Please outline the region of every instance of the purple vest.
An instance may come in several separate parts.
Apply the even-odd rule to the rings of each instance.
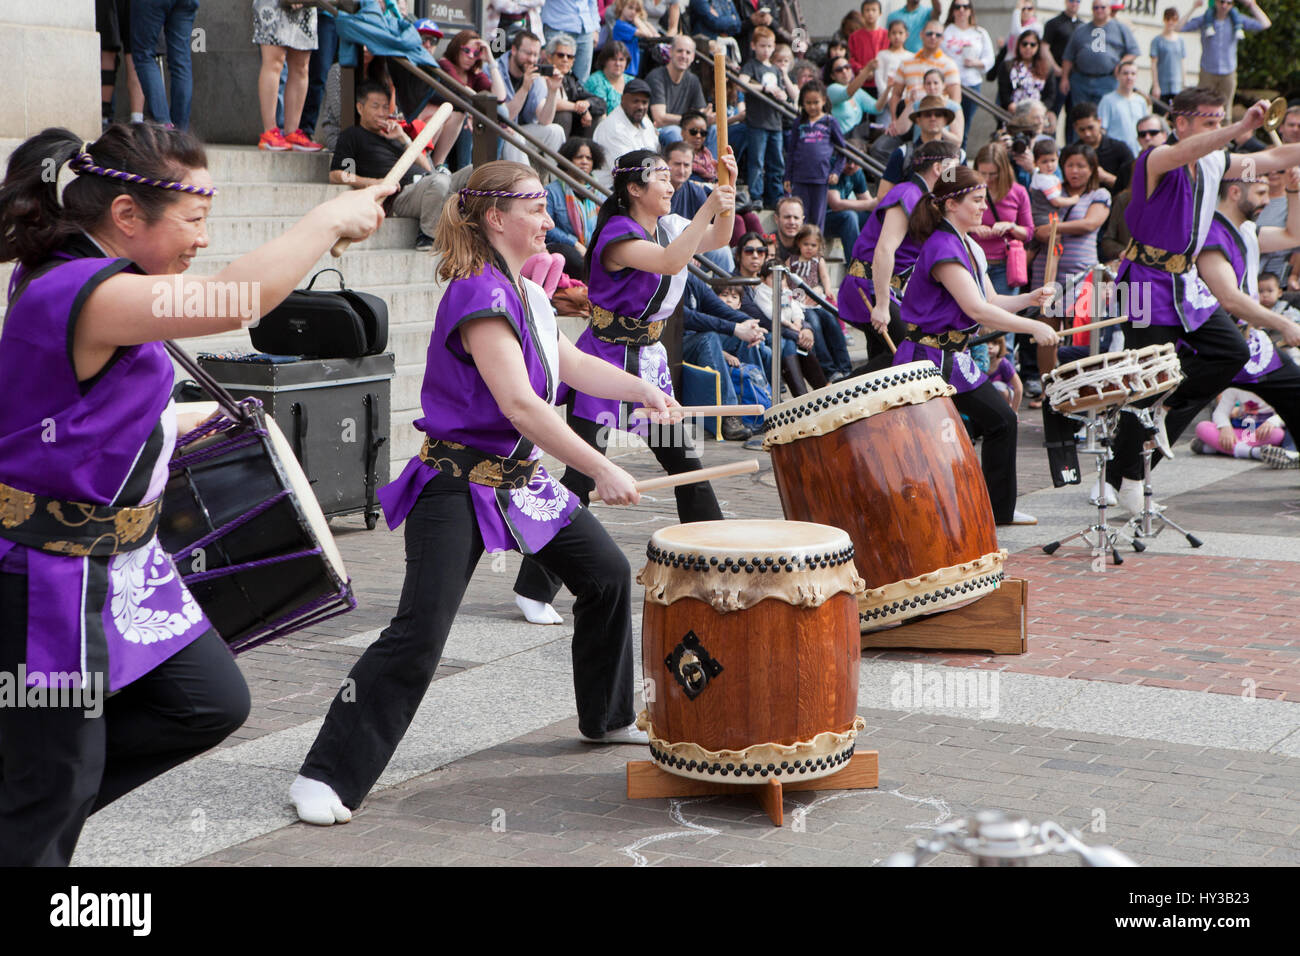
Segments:
[[[626,268],[610,273],[602,266],[602,254],[612,243],[635,239],[654,241],[666,246],[669,239],[664,227],[674,236],[685,221],[681,217],[665,216],[660,221],[658,237],[650,237],[634,219],[619,214],[608,219],[592,251],[589,281],[589,298],[593,306],[648,324],[668,319],[680,301],[685,287],[687,269],[670,276]],[[590,326],[579,336],[576,347],[654,385],[671,397],[672,389],[667,353],[660,341],[647,346],[631,346],[607,342],[597,338]],[[614,399],[606,399],[575,392],[574,415],[609,427],[626,428],[628,415],[634,406]],[[558,399],[563,402],[568,392],[565,388]]]
[[[932,273],[936,266],[954,261],[970,272],[983,297],[986,268],[982,252],[977,245],[963,238],[945,219],[930,237],[923,242],[900,307],[902,321],[917,328],[921,334],[935,335],[951,331],[972,331],[977,325],[963,311],[946,287],[939,283]],[[952,363],[944,378],[960,393],[972,390],[985,382],[987,377],[966,351],[951,351]],[[898,344],[893,365],[928,360],[944,371],[944,350],[908,340]]]
[[[460,327],[466,321],[489,316],[505,318],[518,337],[530,386],[535,394],[553,404],[558,390],[558,340],[554,313],[543,290],[525,278],[519,280],[527,295],[526,303],[502,269],[489,262],[478,276],[452,281],[441,298],[429,347],[421,395],[422,416],[413,425],[432,439],[455,442],[485,453],[519,459],[540,459],[542,452],[522,436],[505,416],[460,339]],[[527,489],[496,488],[466,481],[480,532],[487,551],[518,550],[527,555],[542,549],[569,521],[579,502],[540,466]],[[410,461],[400,476],[377,492],[390,529],[400,526],[427,485],[440,471],[417,456]]]
[[[84,299],[103,281],[132,266],[129,260],[59,254],[61,264],[32,271],[16,268],[10,287],[10,303],[0,340],[0,378],[15,401],[0,403],[0,482],[17,490],[69,502],[120,507],[149,503],[161,496],[176,435],[170,400],[174,369],[161,343],[120,348],[104,370],[90,382],[78,383],[70,358],[73,324]],[[0,567],[26,573],[28,585],[27,683],[37,684],[39,674],[106,674],[109,690],[117,690],[140,677],[212,628],[182,582],[171,559],[153,538],[135,550],[103,557],[62,554],[19,545],[2,537],[6,514],[0,513]]]
[[[875,300],[872,264],[887,210],[900,205],[906,216],[910,216],[918,201],[928,192],[923,179],[914,174],[890,190],[869,216],[852,248],[849,267],[851,271],[857,271],[854,267],[859,265],[864,274],[861,278],[851,274],[845,276],[838,296],[841,316],[846,321],[861,327],[870,323],[870,305],[863,301],[863,294],[873,305]],[[900,277],[906,284],[921,248],[910,236],[906,236],[895,251],[894,275]],[[893,299],[900,300],[898,294],[891,292]]]
[[[1258,302],[1257,278],[1259,267],[1259,250],[1257,234],[1253,222],[1248,230],[1238,229],[1223,215],[1216,211],[1203,250],[1216,250],[1225,256],[1232,266],[1239,288]],[[1283,358],[1273,344],[1266,330],[1249,326],[1238,320],[1246,335],[1251,357],[1232,380],[1233,384],[1249,387],[1283,366]]]
[[[1119,272],[1118,283],[1145,283],[1148,315],[1132,318],[1135,324],[1178,326],[1189,332],[1199,328],[1219,306],[1195,271],[1195,258],[1204,246],[1217,202],[1218,188],[1231,157],[1225,150],[1198,159],[1195,181],[1183,165],[1163,175],[1149,199],[1145,190],[1147,162],[1152,151],[1146,150],[1134,162],[1131,199],[1125,213],[1126,223],[1135,241],[1172,253],[1171,271],[1123,259]]]

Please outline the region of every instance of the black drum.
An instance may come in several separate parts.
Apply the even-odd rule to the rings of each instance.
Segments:
[[[274,420],[264,415],[256,402],[245,401],[243,420],[222,415],[203,421],[219,408],[216,403],[177,404],[178,422],[203,422],[178,438],[163,499],[158,535],[160,543],[172,555],[184,581],[219,634],[238,653],[357,607],[341,557],[310,484]]]

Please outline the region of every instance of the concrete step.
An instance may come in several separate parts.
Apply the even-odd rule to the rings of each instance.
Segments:
[[[348,186],[332,185],[323,180],[318,182],[273,183],[265,182],[242,184],[223,188],[219,185],[212,209],[213,217],[280,217],[286,229],[295,221],[317,205],[349,190]]]
[[[327,151],[312,154],[296,152],[274,152],[259,150],[255,146],[207,145],[206,149],[209,171],[220,190],[223,185],[269,183],[327,183],[332,154]]]
[[[236,255],[249,252],[282,235],[291,227],[298,216],[231,216],[221,215],[208,218],[209,249],[228,255]],[[413,252],[418,229],[418,220],[389,217],[363,245],[370,250],[407,250]]]

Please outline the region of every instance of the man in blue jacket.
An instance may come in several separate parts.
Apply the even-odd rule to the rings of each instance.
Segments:
[[[725,404],[737,404],[737,399],[729,367],[754,364],[765,373],[770,364],[770,353],[762,343],[767,336],[755,319],[726,305],[705,282],[691,274],[687,280],[682,300],[683,322],[682,358],[686,362],[718,371],[721,388],[721,401]],[[731,441],[742,441],[752,437],[752,432],[736,417],[724,417],[722,423],[722,438]]]

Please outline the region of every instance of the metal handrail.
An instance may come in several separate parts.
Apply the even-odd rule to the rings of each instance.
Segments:
[[[962,86],[962,97],[969,96],[978,107],[990,113],[995,119],[1004,124],[1009,123],[1013,118],[1011,113],[997,105],[996,103],[985,98],[981,93],[975,92],[970,88]]]

